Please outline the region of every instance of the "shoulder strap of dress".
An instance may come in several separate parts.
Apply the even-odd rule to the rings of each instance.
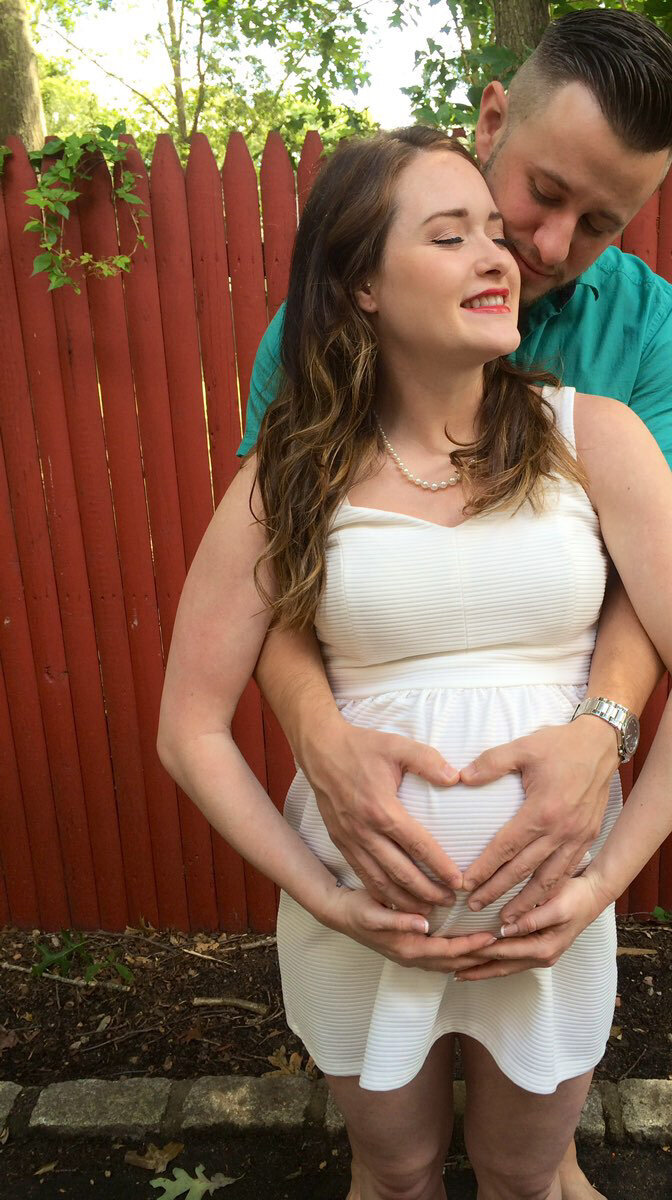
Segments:
[[[576,449],[574,426],[574,402],[576,391],[574,387],[562,386],[555,388],[548,386],[543,386],[542,393],[544,397],[552,406],[556,415],[557,427],[571,448],[574,454]]]

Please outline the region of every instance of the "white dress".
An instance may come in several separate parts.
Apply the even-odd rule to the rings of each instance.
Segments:
[[[516,513],[485,513],[451,529],[403,514],[344,504],[337,511],[328,541],[326,584],[315,623],[330,681],[343,716],[356,725],[401,734],[433,746],[458,769],[485,749],[550,725],[566,723],[585,691],[607,571],[607,558],[595,512],[582,488],[564,479],[548,487],[545,508],[537,514],[527,505]],[[432,1044],[446,1032],[462,1032],[484,1044],[504,1073],[522,1089],[551,1094],[560,1082],[591,1069],[602,1057],[610,1031],[616,991],[616,938],[613,905],[582,933],[554,966],[486,981],[458,983],[453,976],[401,966],[322,925],[283,892],[278,916],[278,947],[287,1020],[322,1070],[332,1075],[359,1075],[362,1088],[387,1091],[408,1083],[418,1073]],[[482,788],[437,788],[407,773],[398,794],[406,809],[424,824],[463,870],[524,801],[520,775],[509,775]],[[350,887],[362,886],[329,837],[306,778],[299,769],[286,799],[285,818],[333,873]],[[436,908],[430,920],[431,933],[499,932],[501,907],[516,890],[476,915],[469,911],[462,893],[452,909]],[[573,388],[546,393],[555,406],[559,429],[573,447]],[[620,783],[615,774],[602,830],[590,852],[601,846],[621,809]]]

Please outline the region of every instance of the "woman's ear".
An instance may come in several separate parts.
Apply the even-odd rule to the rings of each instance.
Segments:
[[[355,291],[355,298],[358,305],[362,310],[368,313],[374,313],[378,311],[377,303],[375,299],[373,286],[370,282],[366,282],[360,288]]]

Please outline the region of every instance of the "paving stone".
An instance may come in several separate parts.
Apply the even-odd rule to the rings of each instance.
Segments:
[[[328,1133],[333,1136],[337,1135],[345,1130],[345,1122],[342,1114],[335,1102],[330,1092],[329,1093],[325,1112],[324,1123],[325,1128]]]
[[[202,1077],[194,1082],[183,1106],[182,1125],[184,1129],[222,1128],[251,1130],[286,1129],[301,1127],[305,1122],[314,1084],[305,1078],[289,1076],[273,1076],[264,1078],[226,1076],[222,1077]]]
[[[6,1124],[13,1106],[14,1102],[22,1089],[19,1085],[11,1082],[0,1082],[0,1132]]]
[[[623,1122],[627,1135],[637,1142],[645,1142],[661,1145],[672,1144],[672,1080],[648,1080],[626,1079],[617,1084],[622,1105]]]
[[[84,1134],[117,1135],[140,1138],[148,1131],[158,1131],[167,1106],[171,1085],[169,1079],[144,1079],[109,1081],[93,1079],[73,1081],[50,1085],[41,1092],[30,1119],[30,1130],[72,1136]]]
[[[597,1085],[592,1085],[582,1111],[577,1131],[578,1140],[593,1143],[603,1143],[605,1135],[605,1121],[601,1096]]]

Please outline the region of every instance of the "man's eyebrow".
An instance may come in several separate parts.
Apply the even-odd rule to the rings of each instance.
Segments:
[[[439,217],[467,218],[469,214],[468,210],[464,208],[438,211],[432,214],[423,221],[423,226],[432,220]],[[488,217],[488,221],[499,220],[503,220],[502,215],[497,211],[492,211]]]
[[[540,169],[541,173],[558,186],[562,190],[566,192],[570,192],[571,188],[567,181],[555,172],[549,169],[541,167]],[[594,215],[603,219],[619,228],[625,224],[623,218],[617,214],[609,210],[595,210]]]

